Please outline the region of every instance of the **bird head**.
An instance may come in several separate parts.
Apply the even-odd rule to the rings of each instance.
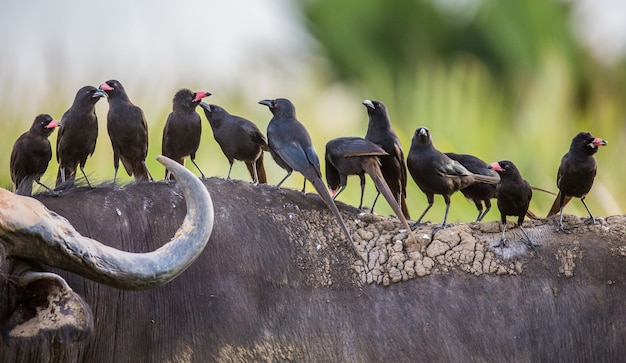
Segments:
[[[259,100],[259,104],[265,105],[269,108],[273,115],[280,115],[290,117],[295,117],[295,107],[290,100],[283,98],[278,98],[272,100],[268,99],[260,101]]]
[[[501,161],[492,163],[487,167],[497,172],[501,178],[517,178],[521,176],[517,168],[513,162],[506,160]]]
[[[414,133],[413,142],[417,143],[418,144],[431,144],[432,142],[430,132],[428,128],[423,126],[418,128],[417,128]]]
[[[608,142],[600,138],[594,137],[591,133],[587,132],[579,132],[572,140],[572,142],[570,146],[570,150],[577,151],[579,152],[583,150],[587,155],[591,155],[595,154],[598,150],[599,146],[604,146],[608,144]]]

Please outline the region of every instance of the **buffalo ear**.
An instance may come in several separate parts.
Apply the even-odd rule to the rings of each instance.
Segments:
[[[83,341],[90,336],[93,330],[93,317],[90,307],[78,294],[73,291],[62,277],[50,272],[34,272],[30,271],[21,275],[18,279],[19,285],[15,287],[16,296],[14,308],[9,310],[9,317],[1,329],[5,342],[10,345],[31,346],[35,344],[42,346],[48,346],[53,343],[67,345]]]

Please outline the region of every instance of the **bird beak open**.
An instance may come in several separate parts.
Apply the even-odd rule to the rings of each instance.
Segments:
[[[371,109],[375,109],[373,102],[370,100],[367,99],[362,101],[362,104]]]
[[[53,119],[47,126],[44,127],[48,129],[57,128],[55,127],[59,126],[59,122],[58,121]]]
[[[99,88],[100,90],[105,91],[110,91],[114,89],[114,88],[109,85],[105,82],[99,86]]]
[[[608,144],[608,142],[607,141],[600,138],[594,138],[594,140],[590,143],[587,145],[593,148],[595,147],[604,146]]]
[[[92,98],[106,97],[108,96],[106,92],[104,90],[100,89],[97,89],[92,96]]]
[[[264,105],[270,108],[273,108],[273,104],[272,100],[266,99],[267,100],[262,100],[258,102],[259,104]]]
[[[494,162],[487,167],[495,171],[503,172],[504,170],[500,165],[498,162]]]
[[[332,189],[329,185],[329,188],[331,196],[332,197],[334,198],[338,192],[340,188],[339,187],[335,189]]]
[[[205,102],[200,102],[200,104],[199,104],[204,110],[208,112],[212,112],[210,105],[211,104],[209,104]]]
[[[201,100],[202,99],[211,95],[211,93],[202,91],[195,93],[195,97],[192,102],[196,102]]]

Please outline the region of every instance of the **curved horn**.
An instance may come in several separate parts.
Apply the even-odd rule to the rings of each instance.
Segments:
[[[187,207],[187,213],[182,225],[170,241],[156,250],[148,253],[133,253],[121,251],[79,234],[66,219],[49,210],[38,201],[32,198],[16,195],[0,187],[0,239],[4,244],[6,256],[18,257],[37,261],[58,268],[74,272],[88,278],[117,288],[131,290],[142,290],[156,287],[171,281],[193,263],[205,247],[212,231],[214,215],[212,202],[209,193],[200,180],[183,166],[163,156],[158,156],[157,160],[173,173],[183,192]]]

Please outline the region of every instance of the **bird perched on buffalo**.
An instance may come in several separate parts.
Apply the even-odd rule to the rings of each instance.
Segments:
[[[427,127],[420,127],[415,131],[407,160],[407,167],[416,184],[427,197],[428,205],[416,222],[413,227],[419,225],[424,216],[434,203],[434,194],[441,194],[446,204],[446,208],[442,228],[447,227],[447,217],[450,205],[450,196],[455,192],[478,182],[492,184],[496,184],[500,181],[498,176],[488,176],[472,173],[458,162],[445,155],[434,147],[430,132]]]
[[[491,163],[489,167],[500,175],[500,181],[497,185],[496,190],[497,205],[501,215],[501,227],[502,233],[500,241],[496,247],[505,247],[506,216],[514,216],[518,217],[517,223],[525,238],[527,244],[531,249],[536,250],[536,246],[523,229],[523,222],[527,213],[532,196],[532,189],[530,185],[521,175],[518,169],[511,161],[503,160],[503,161]]]
[[[146,120],[142,109],[132,103],[121,83],[116,80],[110,80],[101,84],[99,88],[99,92],[103,92],[108,96],[109,108],[107,116],[107,128],[110,137],[114,155],[114,181],[115,183],[120,159],[129,176],[134,176],[135,180],[153,180],[145,162],[148,149],[148,132]]]
[[[560,215],[558,226],[558,231],[564,231],[562,221],[563,213],[563,209],[568,202],[574,197],[580,198],[589,215],[589,223],[595,223],[595,219],[586,204],[585,199],[593,184],[597,169],[596,161],[593,155],[598,151],[599,147],[608,144],[605,140],[595,137],[588,132],[580,132],[573,138],[568,152],[562,157],[557,176],[557,185],[559,192],[548,214],[548,217],[554,215],[559,211]]]
[[[162,155],[166,156],[184,166],[186,156],[189,156],[192,162],[201,174],[201,179],[206,177],[195,161],[196,153],[199,147],[202,129],[200,116],[196,112],[196,108],[202,99],[211,95],[208,91],[193,92],[188,89],[180,89],[174,96],[173,100],[172,111],[168,116],[164,127],[162,141]],[[166,181],[170,179],[170,172],[166,168],[165,177]]]
[[[45,172],[52,156],[52,152],[51,145],[48,138],[58,125],[58,121],[54,119],[48,114],[41,114],[35,118],[29,130],[18,137],[13,146],[10,158],[10,170],[11,178],[14,184],[16,194],[31,196],[32,192],[32,184],[34,181],[51,192],[51,189],[40,182],[40,178]]]
[[[294,170],[300,172],[306,179],[310,181],[327,206],[333,213],[354,250],[359,254],[355,247],[349,232],[337,207],[322,180],[321,175],[319,159],[307,130],[296,118],[295,106],[287,99],[279,98],[272,100],[263,100],[258,103],[268,106],[273,116],[268,125],[267,132],[268,145],[272,156],[277,164],[288,172],[287,176],[276,186],[279,187]]]
[[[409,212],[406,202],[406,196],[407,174],[405,160],[401,144],[398,137],[392,127],[391,122],[386,107],[382,102],[374,100],[365,100],[361,103],[366,106],[369,120],[368,127],[365,138],[366,139],[378,145],[389,154],[380,157],[381,165],[381,171],[389,188],[398,201],[406,218],[410,218]],[[380,193],[380,190],[371,206],[372,213],[377,199]]]
[[[381,192],[392,208],[399,219],[405,227],[413,242],[417,243],[411,231],[411,229],[398,204],[396,198],[389,188],[384,178],[380,169],[380,162],[379,157],[389,155],[381,147],[365,139],[358,137],[341,137],[329,141],[326,145],[325,162],[326,160],[326,177],[329,187],[334,194],[333,200],[346,188],[348,175],[358,175],[361,181],[361,204],[362,204],[364,188],[364,174],[367,173],[371,177],[379,192]]]
[[[79,167],[88,185],[91,186],[84,169],[88,157],[94,153],[98,132],[98,122],[95,110],[95,106],[99,99],[106,95],[102,92],[98,92],[98,89],[92,86],[83,86],[76,94],[73,102],[69,109],[64,113],[59,124],[60,127],[57,136],[56,155],[59,166],[56,182],[56,188],[67,181],[73,184],[76,176],[76,172]]]
[[[232,115],[223,108],[217,105],[202,102],[200,105],[203,109],[206,117],[213,131],[214,138],[220,146],[230,165],[228,171],[227,180],[230,180],[230,176],[234,160],[240,160],[244,162],[249,172],[254,184],[262,183],[263,184],[267,183],[267,179],[263,159],[263,152],[269,150],[266,136],[260,130],[254,123],[242,117]]]
[[[474,202],[478,211],[478,215],[475,221],[480,222],[491,209],[491,199],[496,197],[496,185],[484,183],[475,183],[465,188],[460,190],[463,195]],[[490,169],[488,164],[484,161],[472,155],[466,154],[458,154],[450,152],[445,155],[458,162],[471,172],[475,174],[490,176],[499,176],[496,172]],[[483,202],[484,204],[484,211],[483,208]]]

